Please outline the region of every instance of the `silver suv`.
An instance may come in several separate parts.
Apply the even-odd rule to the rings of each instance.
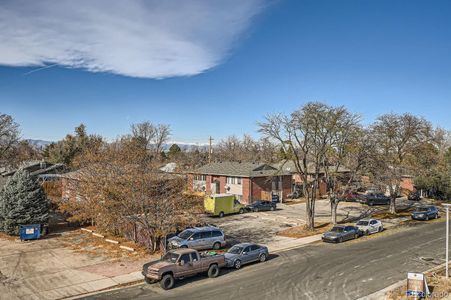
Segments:
[[[183,248],[190,248],[199,250],[208,249],[213,249],[217,250],[226,245],[224,237],[224,233],[219,229],[215,227],[193,227],[195,228],[190,228],[183,231],[178,235],[173,237],[168,240],[168,249]]]

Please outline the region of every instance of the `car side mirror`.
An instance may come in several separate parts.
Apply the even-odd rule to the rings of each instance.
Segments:
[[[182,266],[184,265],[184,261],[183,260],[179,262],[179,265]]]
[[[241,254],[246,255],[247,255],[247,252],[244,252]]]
[[[193,240],[192,236],[190,239],[189,237],[189,241],[192,241]]]

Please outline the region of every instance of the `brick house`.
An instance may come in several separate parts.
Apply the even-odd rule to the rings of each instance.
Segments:
[[[282,202],[291,191],[292,181],[292,177],[290,173],[278,170],[277,168],[267,164],[247,162],[214,162],[199,168],[188,174],[188,178],[189,186],[192,191],[200,191],[209,194],[223,193],[234,194],[243,203],[249,204],[258,199],[270,200],[272,193],[278,194]]]
[[[303,181],[301,176],[297,173],[295,165],[293,161],[289,160],[285,160],[273,165],[276,169],[292,174],[292,190],[301,189],[302,183]],[[339,173],[341,177],[347,181],[350,173],[350,170],[344,167],[338,167],[338,169],[334,166],[329,166],[327,170],[325,167],[321,167],[319,177],[320,175],[320,179],[318,192],[318,196],[323,196],[327,194],[327,185],[324,179],[326,174],[326,171]],[[307,169],[309,176],[308,174],[309,181],[313,181],[314,173],[315,175],[314,168],[311,164]]]

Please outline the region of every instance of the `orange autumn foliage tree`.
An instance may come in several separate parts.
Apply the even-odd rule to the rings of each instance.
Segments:
[[[70,180],[72,187],[78,196],[67,199],[60,204],[60,210],[71,215],[70,221],[89,222],[96,225],[98,231],[119,235],[127,234],[127,230],[131,227],[139,229],[143,238],[142,242],[153,252],[160,248],[164,236],[179,229],[198,223],[198,216],[202,209],[202,203],[200,199],[184,196],[186,181],[183,176],[168,175],[159,171],[150,153],[135,143],[133,139],[123,138],[115,142],[93,149],[89,149],[77,158],[75,164],[78,170],[70,175]]]

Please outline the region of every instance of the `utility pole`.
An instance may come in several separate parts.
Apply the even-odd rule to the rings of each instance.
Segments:
[[[212,141],[214,140],[210,135],[209,140],[209,152],[208,157],[209,163],[211,163],[212,153]]]
[[[446,251],[445,256],[446,264],[445,271],[447,280],[449,277],[448,265],[449,263],[449,208],[451,205],[451,204],[443,203],[442,205],[446,207],[446,247]]]

